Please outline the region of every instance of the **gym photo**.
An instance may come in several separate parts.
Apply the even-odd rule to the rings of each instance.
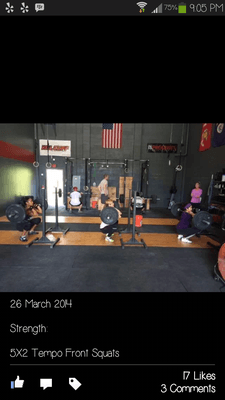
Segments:
[[[225,292],[225,123],[36,123],[0,124],[0,265],[0,292]]]

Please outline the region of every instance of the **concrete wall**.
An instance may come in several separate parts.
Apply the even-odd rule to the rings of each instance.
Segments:
[[[208,198],[207,193],[211,178],[211,175],[225,168],[225,146],[215,147],[217,148],[211,147],[210,149],[203,152],[199,152],[199,148],[202,128],[202,124],[190,124],[190,140],[189,140],[187,164],[185,182],[185,188],[184,197],[185,201],[190,201],[190,193],[197,180],[201,182],[201,187],[203,190],[203,196],[202,201],[207,201]],[[213,124],[213,129],[214,131],[215,124]]]
[[[123,123],[123,130],[122,149],[102,149],[102,123],[78,123],[72,124],[68,124],[56,124],[56,132],[51,125],[48,128],[42,124],[38,124],[37,129],[38,139],[47,139],[47,134],[49,139],[71,140],[72,158],[71,163],[66,161],[64,157],[56,157],[57,168],[64,168],[64,203],[66,200],[66,188],[70,189],[72,175],[81,175],[81,188],[85,183],[85,159],[98,160],[107,160],[113,162],[123,162],[128,158],[128,171],[125,176],[134,176],[133,189],[140,190],[141,172],[142,160],[149,160],[150,164],[149,173],[149,183],[146,195],[157,194],[160,199],[156,206],[161,207],[167,207],[170,195],[170,188],[172,184],[174,176],[174,167],[179,163],[179,158],[172,153],[168,159],[168,154],[152,154],[147,151],[147,143],[174,143],[178,144],[178,153],[179,155],[181,139],[183,139],[184,147],[181,148],[183,153],[186,148],[186,142],[187,124],[159,124]],[[90,183],[92,187],[94,181],[98,185],[106,172],[110,175],[109,186],[117,186],[117,194],[119,185],[119,176],[124,176],[124,171],[123,167],[118,165],[111,166],[103,170],[100,163],[90,168]],[[182,185],[185,167],[177,176],[177,185],[178,191],[176,195],[176,200],[181,202],[183,186]],[[40,167],[39,171],[41,184],[43,184],[47,159],[47,157],[40,157]],[[170,159],[171,165],[168,164]]]
[[[81,176],[81,189],[85,184],[85,159],[110,161],[115,162],[123,162],[128,159],[128,171],[125,176],[134,176],[133,189],[140,190],[142,160],[149,160],[149,174],[147,195],[156,194],[161,200],[153,207],[167,207],[170,195],[170,188],[173,182],[175,166],[179,164],[179,155],[182,143],[182,154],[187,154],[181,158],[182,171],[178,173],[176,185],[178,190],[175,197],[176,201],[189,201],[191,190],[197,180],[201,180],[203,191],[203,200],[207,198],[207,191],[212,173],[225,169],[225,147],[213,148],[204,152],[199,152],[199,146],[201,134],[202,124],[170,123],[161,124],[155,123],[123,123],[123,130],[122,149],[102,149],[102,123],[56,123],[56,132],[51,125],[47,126],[39,123],[36,131],[37,139],[48,139],[71,140],[71,161],[66,160],[65,157],[55,157],[56,167],[64,170],[64,205],[66,201],[66,192],[71,189],[72,175]],[[21,195],[32,194],[36,197],[41,195],[41,187],[44,183],[45,178],[47,157],[39,157],[40,167],[35,169],[31,163],[6,157],[0,157],[0,185],[1,189],[0,208],[2,214],[7,204],[14,202],[16,197]],[[0,140],[13,144],[29,152],[34,153],[35,147],[35,141],[34,124],[0,124]],[[110,175],[109,185],[117,187],[118,194],[119,176],[124,176],[124,170],[122,166],[118,165],[111,166],[106,169],[102,169],[101,164],[97,164],[89,169],[88,184],[93,185],[94,180],[98,184],[106,172]],[[178,144],[178,154],[154,154],[147,151],[147,143],[173,143]]]
[[[0,139],[1,143],[0,170],[0,215],[4,215],[7,206],[17,201],[19,196],[28,195],[35,195],[36,193],[35,172],[32,163],[32,157],[34,158],[34,124],[0,124]],[[15,148],[19,153],[14,152]]]

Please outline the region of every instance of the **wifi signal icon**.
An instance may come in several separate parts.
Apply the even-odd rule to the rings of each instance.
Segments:
[[[144,7],[148,4],[145,2],[137,2],[139,3],[135,3],[140,7],[140,12],[139,10],[140,13],[145,11]]]

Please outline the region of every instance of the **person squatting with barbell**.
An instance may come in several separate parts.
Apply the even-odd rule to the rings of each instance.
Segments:
[[[20,241],[28,241],[27,236],[30,235],[34,234],[38,234],[39,233],[35,231],[36,227],[40,224],[41,220],[41,218],[37,216],[42,213],[42,210],[39,204],[34,203],[33,199],[30,197],[25,197],[23,201],[23,205],[25,209],[26,215],[25,219],[21,222],[17,222],[17,230],[22,231],[22,235],[19,237]]]
[[[106,223],[102,221],[100,225],[100,231],[105,234],[106,234],[105,241],[111,242],[115,242],[114,241],[111,237],[115,234],[113,233],[118,230],[118,219],[121,218],[122,213],[121,212],[121,211],[116,208],[115,209],[118,213],[118,217],[117,221],[113,224],[106,224]],[[105,201],[105,208],[111,207],[114,208],[114,204],[113,200],[109,199]]]
[[[145,199],[142,192],[137,192],[136,195],[136,215],[142,215],[145,210]],[[134,197],[131,197],[131,204],[130,208],[132,212],[133,211],[134,205]]]
[[[185,243],[191,243],[193,242],[189,240],[189,237],[193,236],[200,233],[201,232],[198,228],[194,227],[191,226],[192,220],[192,219],[195,215],[192,210],[192,205],[193,204],[189,203],[184,207],[184,211],[182,213],[180,221],[176,227],[178,235],[178,239]]]

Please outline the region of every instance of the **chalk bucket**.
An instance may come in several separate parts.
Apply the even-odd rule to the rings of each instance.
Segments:
[[[143,217],[142,215],[136,215],[135,222],[135,226],[138,227],[142,227],[142,223]]]

